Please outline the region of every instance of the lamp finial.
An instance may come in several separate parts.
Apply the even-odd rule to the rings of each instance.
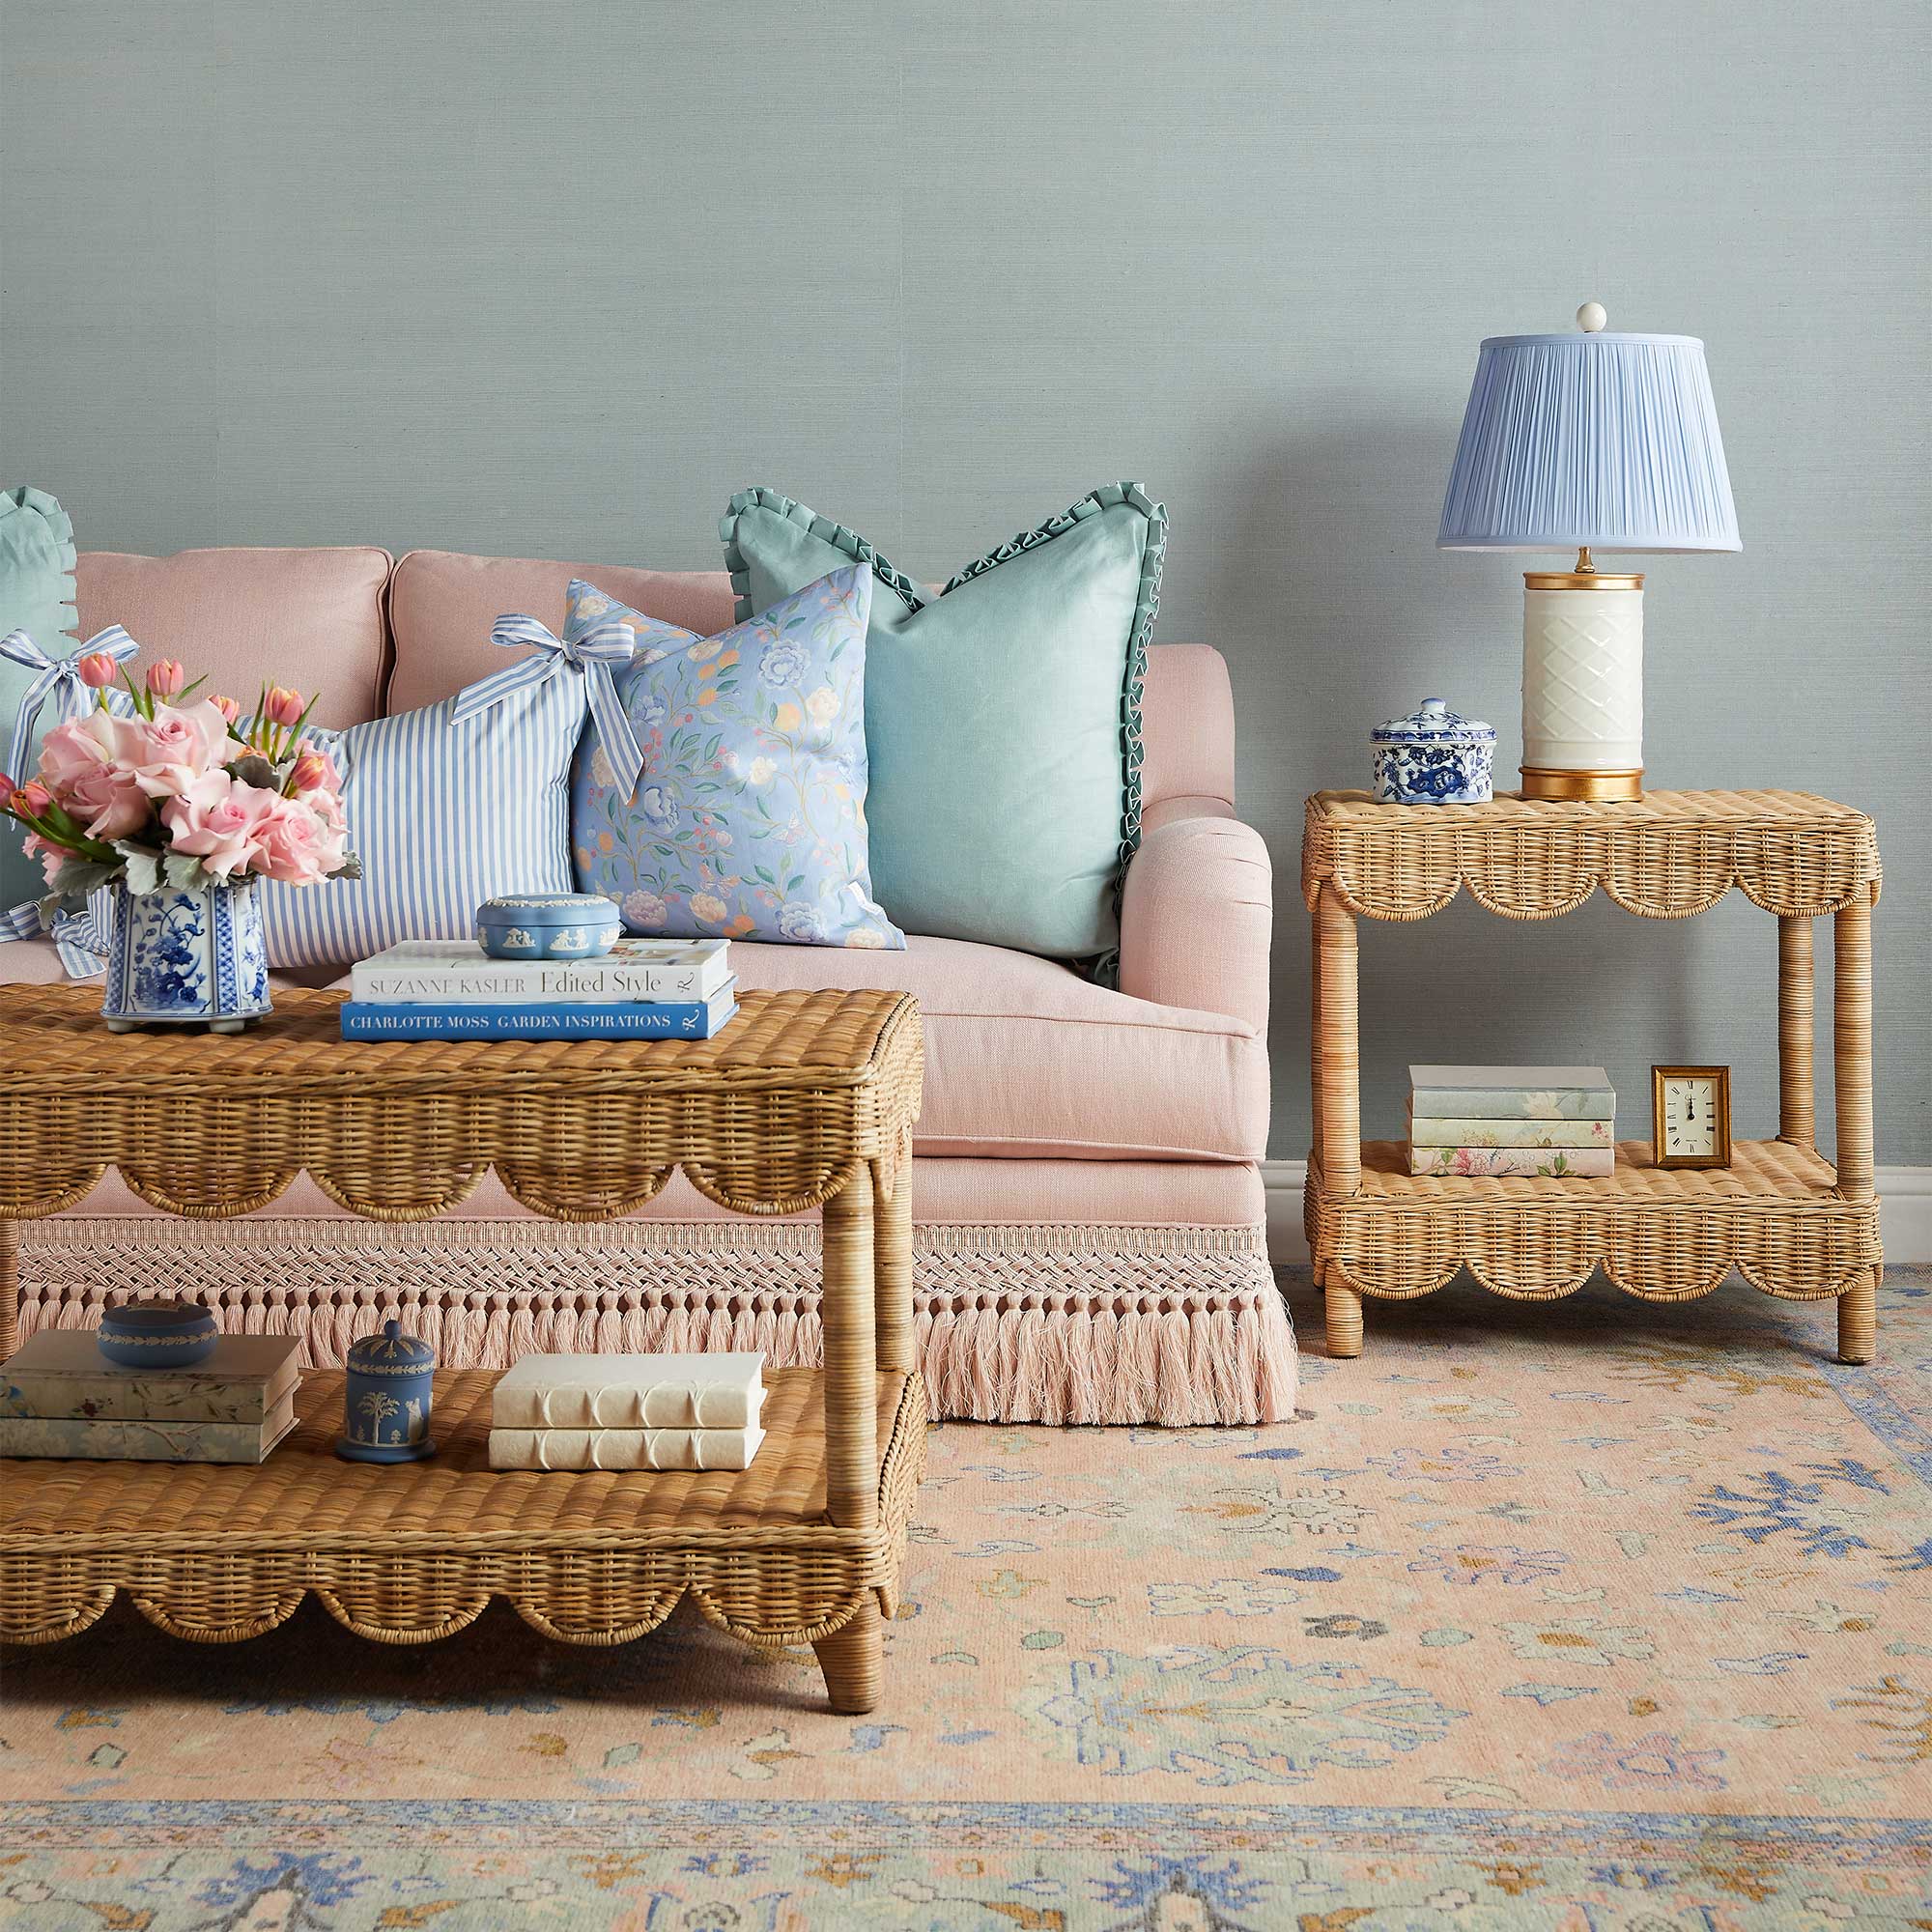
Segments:
[[[1603,304],[1591,299],[1580,306],[1577,312],[1577,320],[1581,330],[1586,333],[1601,332],[1606,327],[1607,314]]]

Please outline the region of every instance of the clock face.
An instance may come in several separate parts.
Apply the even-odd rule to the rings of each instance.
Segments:
[[[1715,1154],[1719,1144],[1718,1086],[1715,1079],[1707,1076],[1667,1077],[1664,1084],[1663,1146],[1660,1152],[1673,1157]]]

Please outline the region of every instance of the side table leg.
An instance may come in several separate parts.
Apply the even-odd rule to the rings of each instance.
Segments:
[[[914,1366],[912,1291],[912,1164],[909,1144],[899,1158],[896,1192],[886,1195],[876,1167],[873,1171],[875,1231],[876,1360],[879,1372],[909,1373]]]
[[[1361,1355],[1363,1345],[1363,1296],[1330,1264],[1324,1272],[1323,1285],[1326,1351],[1331,1358],[1353,1358]]]
[[[1805,1148],[1815,1148],[1815,1121],[1813,1077],[1814,1023],[1813,924],[1809,917],[1779,917],[1778,922],[1778,975],[1780,1140]]]
[[[1867,1266],[1837,1297],[1837,1358],[1848,1364],[1868,1364],[1875,1356],[1877,1270]]]
[[[19,1249],[19,1223],[12,1217],[0,1221],[0,1361],[9,1358],[18,1347],[17,1314],[19,1292],[18,1266]]]
[[[881,1693],[883,1644],[881,1614],[875,1597],[869,1597],[856,1614],[838,1632],[814,1643],[814,1648],[826,1684],[831,1710],[841,1715],[863,1715],[875,1709]]]
[[[876,1536],[879,1475],[876,1356],[878,1312],[874,1296],[873,1183],[864,1169],[823,1208],[821,1313],[824,1332],[824,1383],[828,1517],[836,1525]],[[866,1603],[842,1630],[815,1645],[834,1709],[851,1714],[871,1709],[879,1694],[884,1642],[876,1600],[868,1591]]]

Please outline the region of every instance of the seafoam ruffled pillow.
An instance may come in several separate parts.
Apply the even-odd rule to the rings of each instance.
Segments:
[[[871,896],[866,812],[865,662],[873,576],[864,563],[835,570],[728,632],[705,639],[632,610],[581,580],[569,584],[565,643],[612,619],[634,627],[637,649],[631,665],[616,673],[617,690],[644,755],[641,781],[630,797],[594,734],[586,732],[579,747],[572,794],[572,840],[580,885],[616,899],[631,932],[902,950],[905,938]]]

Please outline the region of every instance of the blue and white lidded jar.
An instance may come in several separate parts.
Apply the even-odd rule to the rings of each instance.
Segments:
[[[484,903],[476,914],[476,936],[489,956],[506,960],[568,960],[597,958],[609,952],[622,934],[622,919],[617,903],[597,894],[502,895]]]
[[[1492,799],[1492,774],[1497,733],[1491,724],[1455,714],[1441,698],[1428,698],[1411,716],[1387,722],[1371,732],[1375,760],[1375,795],[1378,801],[1416,804],[1481,803]]]
[[[399,1321],[388,1320],[381,1333],[363,1337],[351,1347],[346,1359],[345,1430],[335,1446],[336,1454],[346,1460],[389,1463],[424,1459],[436,1453],[430,1427],[435,1352],[426,1343],[405,1333]]]

